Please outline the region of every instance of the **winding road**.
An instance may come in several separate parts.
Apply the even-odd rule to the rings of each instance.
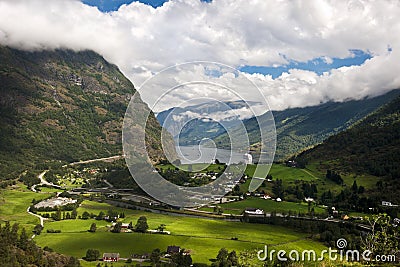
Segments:
[[[81,164],[85,164],[100,161],[111,162],[125,157],[122,155],[115,155],[117,156],[113,156],[102,158],[94,159],[82,161],[74,162],[64,165],[62,166],[64,167],[68,166],[72,166]]]
[[[62,189],[62,187],[60,186],[47,181],[44,179],[44,175],[50,170],[46,170],[44,171],[38,175],[39,180],[40,178],[40,183],[32,186],[31,189],[33,192],[37,192],[36,188],[37,186],[41,186],[43,185],[52,187],[60,189]]]
[[[40,224],[43,228],[44,226],[44,222],[45,218],[41,216],[30,211],[30,206],[29,206],[26,211],[27,211],[27,213],[36,217],[39,218],[40,222]],[[35,238],[36,235],[34,233],[31,238],[31,239]]]

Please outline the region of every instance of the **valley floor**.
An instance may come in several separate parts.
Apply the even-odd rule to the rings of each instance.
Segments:
[[[326,247],[320,243],[309,239],[307,235],[283,227],[263,224],[252,224],[211,219],[205,219],[157,214],[149,212],[114,207],[108,204],[88,200],[84,200],[78,209],[78,216],[82,215],[85,211],[96,214],[102,211],[106,213],[109,208],[116,211],[125,213],[125,217],[120,221],[126,223],[131,222],[135,223],[140,216],[146,216],[149,224],[149,229],[155,229],[161,224],[166,224],[166,230],[171,232],[170,235],[134,233],[112,233],[108,231],[109,223],[105,221],[91,219],[85,220],[81,219],[54,221],[50,219],[44,221],[44,229],[41,234],[35,237],[35,241],[42,247],[48,246],[58,252],[80,258],[84,257],[87,249],[98,249],[101,254],[105,252],[119,252],[122,258],[128,258],[133,254],[149,254],[154,248],[159,248],[164,252],[168,246],[175,245],[190,250],[194,262],[211,263],[210,259],[215,258],[219,250],[224,247],[230,251],[235,249],[238,253],[246,251],[256,254],[257,250],[261,249],[266,245],[275,249],[313,249],[320,251]],[[2,200],[0,220],[17,222],[30,231],[40,220],[27,213],[26,209],[31,203],[32,199],[41,199],[49,196],[49,193],[34,193],[29,191],[22,184],[11,190],[1,190]],[[93,233],[87,232],[93,222],[97,224],[97,231]],[[47,233],[47,229],[61,230],[61,233]]]

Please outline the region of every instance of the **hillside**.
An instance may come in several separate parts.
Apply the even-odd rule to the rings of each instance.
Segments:
[[[359,100],[355,100],[344,102],[330,102],[316,106],[301,108],[294,108],[281,111],[273,111],[275,121],[277,136],[277,147],[275,156],[275,160],[282,160],[311,146],[318,144],[330,136],[346,129],[359,120],[363,118],[400,94],[400,90],[394,90],[381,96]],[[256,118],[251,118],[243,122],[248,132],[250,143],[254,144],[260,141],[258,126]],[[222,134],[214,139],[218,147],[228,147],[227,142],[228,139],[226,134]],[[263,121],[263,114],[258,119]]]
[[[0,168],[2,172],[2,179],[9,179],[17,177],[25,168],[57,162],[69,162],[122,154],[121,135],[123,117],[131,96],[135,93],[135,89],[131,82],[122,74],[116,66],[107,62],[99,55],[90,51],[76,52],[69,50],[63,50],[32,52],[26,52],[0,46],[0,126],[1,130],[0,143]],[[161,132],[161,128],[152,112],[146,129],[148,145],[151,158],[155,161],[161,158],[159,137]],[[146,109],[148,105],[142,105]]]
[[[310,150],[304,152],[298,156],[298,159],[308,163],[318,162],[323,164],[327,168],[335,169],[342,172],[363,173],[395,179],[400,178],[400,169],[399,165],[400,159],[400,96],[392,101],[347,130],[329,138],[323,143]]]

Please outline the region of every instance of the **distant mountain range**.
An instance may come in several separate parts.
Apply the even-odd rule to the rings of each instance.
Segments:
[[[236,126],[244,119],[252,117],[249,105],[255,105],[255,102],[236,101],[228,102],[212,101],[205,103],[184,107],[175,107],[157,114],[157,118],[161,125],[169,131],[180,145],[195,145],[202,141],[205,138],[213,139],[225,132],[225,128],[231,128]]]
[[[26,52],[6,47],[0,46],[0,168],[2,172],[2,178],[15,178],[26,168],[60,162],[69,162],[122,154],[121,135],[123,118],[130,99],[135,92],[134,86],[119,70],[116,66],[107,62],[99,55],[90,51],[76,52],[69,50],[62,50],[35,52]],[[156,161],[163,156],[160,141],[161,128],[152,112],[146,129],[149,154]],[[142,108],[148,110],[147,105],[143,103]]]
[[[280,111],[273,111],[275,121],[277,136],[277,144],[275,160],[282,160],[313,146],[321,142],[329,137],[346,129],[369,114],[400,95],[400,90],[394,90],[381,96],[359,100],[352,100],[344,102],[329,102],[316,106],[301,108],[293,108]],[[247,130],[249,138],[251,144],[257,144],[261,141],[257,119],[253,117],[243,122]],[[213,138],[219,148],[229,148],[229,138],[225,132]],[[257,118],[262,121],[266,115],[262,115]]]

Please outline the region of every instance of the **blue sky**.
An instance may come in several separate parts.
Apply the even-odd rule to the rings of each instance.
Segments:
[[[114,11],[118,10],[119,7],[124,4],[129,4],[135,1],[135,0],[82,0],[82,2],[88,5],[92,6],[96,6],[97,8],[103,12],[107,12]],[[163,5],[168,0],[142,0],[138,1],[136,2],[140,2],[151,6],[155,8]]]
[[[161,6],[169,0],[82,0],[82,2],[88,5],[98,7],[100,11],[105,12],[115,11],[118,10],[121,5],[125,4],[129,4],[133,2],[140,2],[151,6],[154,8],[156,8]],[[201,0],[199,1],[206,2],[210,2],[213,0]]]
[[[289,64],[282,66],[275,67],[257,66],[244,66],[240,68],[240,71],[252,74],[255,73],[268,74],[275,78],[279,77],[283,72],[287,72],[291,69],[296,69],[307,70],[312,71],[320,75],[333,69],[334,69],[346,66],[358,66],[364,63],[368,59],[373,58],[370,54],[365,52],[361,50],[350,50],[352,54],[352,57],[342,58],[332,58],[331,62],[327,62],[323,57],[310,60],[306,62],[301,62],[289,60]]]

